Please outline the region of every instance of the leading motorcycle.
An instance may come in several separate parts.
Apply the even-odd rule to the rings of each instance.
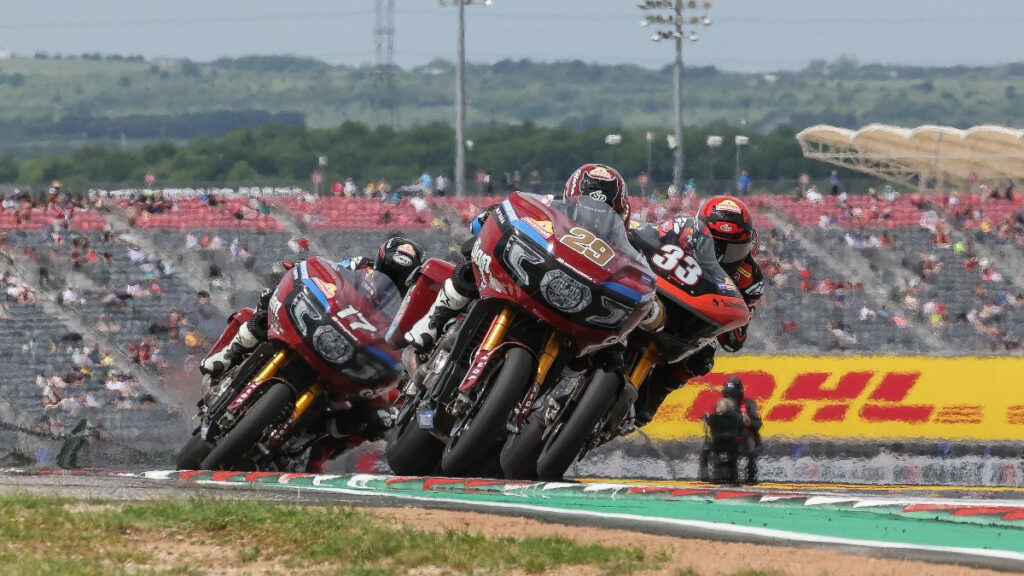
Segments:
[[[493,474],[499,451],[507,433],[520,427],[537,397],[554,383],[570,361],[622,343],[654,300],[654,278],[642,257],[629,244],[621,218],[604,202],[585,196],[555,203],[538,195],[513,193],[494,210],[480,231],[471,252],[472,267],[480,296],[455,320],[447,325],[429,356],[415,359],[396,402],[398,413],[395,427],[388,433],[386,459],[396,474],[427,474],[439,469],[448,475]],[[432,259],[424,265],[392,326],[389,339],[396,344],[433,301],[444,279],[451,275],[453,265]]]
[[[629,336],[622,373],[626,382],[602,370],[561,381],[537,403],[525,423],[507,438],[500,457],[501,469],[507,478],[559,480],[572,464],[594,448],[611,440],[623,430],[638,390],[647,382],[656,366],[680,362],[714,340],[717,335],[742,326],[749,321],[749,309],[735,285],[718,263],[711,238],[694,218],[683,217],[665,224],[661,230],[644,225],[631,231],[633,242],[647,258],[656,276],[657,293],[665,314],[664,329],[655,333],[635,329]]]
[[[398,289],[386,275],[368,270],[351,270],[334,266],[329,260],[313,257],[294,266],[281,279],[269,301],[268,337],[239,364],[214,381],[206,380],[196,416],[199,423],[176,459],[178,469],[306,470],[313,446],[340,430],[359,435],[360,410],[388,407],[401,370],[400,355],[385,344],[384,336],[402,301]],[[213,350],[224,346],[254,313],[249,308],[236,313]],[[324,425],[334,419],[334,426]]]

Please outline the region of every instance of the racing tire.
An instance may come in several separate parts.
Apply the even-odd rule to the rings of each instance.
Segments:
[[[517,434],[510,435],[503,446],[500,456],[500,463],[502,472],[505,478],[517,480],[537,480],[537,464],[538,458],[544,446],[543,436],[545,429],[540,411],[536,410],[530,414]]]
[[[394,474],[415,476],[432,474],[439,465],[444,444],[428,431],[421,428],[416,420],[415,399],[411,399],[408,413],[386,434],[385,459]]]
[[[176,470],[197,470],[201,469],[203,460],[207,457],[213,448],[213,446],[198,434],[191,437],[180,450],[176,457]]]
[[[537,475],[540,480],[560,480],[568,469],[574,462],[602,419],[612,407],[619,389],[622,384],[618,374],[600,371],[591,380],[575,409],[571,413],[562,428],[554,433],[548,440],[537,461]]]
[[[510,415],[531,384],[534,373],[534,362],[532,354],[523,348],[515,347],[507,352],[502,366],[495,376],[477,412],[473,414],[469,423],[449,440],[442,455],[441,467],[444,474],[452,476],[465,476],[478,468],[480,464],[491,461],[491,452],[503,437]]]
[[[293,391],[287,384],[277,382],[269,389],[227,434],[202,462],[202,470],[229,470],[245,458],[269,427],[277,423],[286,409],[294,400]]]

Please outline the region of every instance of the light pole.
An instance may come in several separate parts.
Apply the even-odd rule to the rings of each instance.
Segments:
[[[456,138],[455,164],[454,175],[456,196],[465,196],[465,81],[464,77],[465,55],[465,6],[470,4],[481,3],[488,6],[492,4],[492,0],[439,0],[442,6],[453,4],[457,6],[458,15],[457,20],[457,53],[455,73]]]
[[[652,146],[654,135],[652,131],[647,131],[645,136],[647,144],[647,172],[648,178],[653,178],[652,165]]]
[[[654,32],[651,41],[659,42],[663,40],[674,39],[675,54],[674,77],[675,158],[673,170],[673,182],[677,190],[682,190],[685,156],[683,148],[684,141],[683,137],[684,127],[682,108],[682,87],[684,27],[690,27],[690,31],[684,36],[691,41],[696,41],[700,38],[695,29],[701,26],[710,26],[712,22],[707,12],[712,6],[711,0],[651,0],[639,0],[638,5],[641,10],[653,12],[641,21],[640,26],[663,25],[667,28]],[[700,16],[689,14],[703,8],[704,14]]]
[[[738,186],[741,170],[741,148],[749,144],[749,137],[744,135],[736,135],[734,140],[736,149],[735,180]],[[742,193],[739,189],[738,191]]]
[[[709,148],[710,152],[709,179],[709,189],[710,195],[714,195],[716,192],[714,182],[714,166],[715,150],[721,146],[724,140],[722,136],[714,135],[708,135],[706,143]]]

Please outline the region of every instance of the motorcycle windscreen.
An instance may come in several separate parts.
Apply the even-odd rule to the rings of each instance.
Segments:
[[[385,274],[366,269],[352,270],[343,268],[336,271],[346,282],[345,290],[354,291],[359,297],[370,305],[378,314],[366,316],[382,333],[387,330],[398,311],[402,300],[400,292],[392,280]],[[351,302],[351,295],[343,295],[343,299]]]
[[[635,261],[646,267],[646,262],[643,257],[629,242],[623,217],[614,211],[611,206],[603,202],[587,196],[581,196],[566,200],[551,201],[550,208],[566,216],[614,248],[617,254]],[[535,198],[541,198],[534,195],[529,195]]]

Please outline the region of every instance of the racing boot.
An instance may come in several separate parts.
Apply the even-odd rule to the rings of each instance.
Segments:
[[[416,322],[405,335],[405,341],[414,347],[417,351],[426,352],[432,349],[437,339],[439,330],[469,304],[471,299],[458,292],[451,278],[445,281],[434,302],[426,314]]]
[[[267,309],[272,291],[264,290],[261,294],[254,314],[246,323],[241,325],[238,331],[229,343],[221,349],[202,360],[200,364],[200,372],[215,379],[221,376],[237,363],[240,359],[253,350],[267,337],[267,322],[268,316]]]

